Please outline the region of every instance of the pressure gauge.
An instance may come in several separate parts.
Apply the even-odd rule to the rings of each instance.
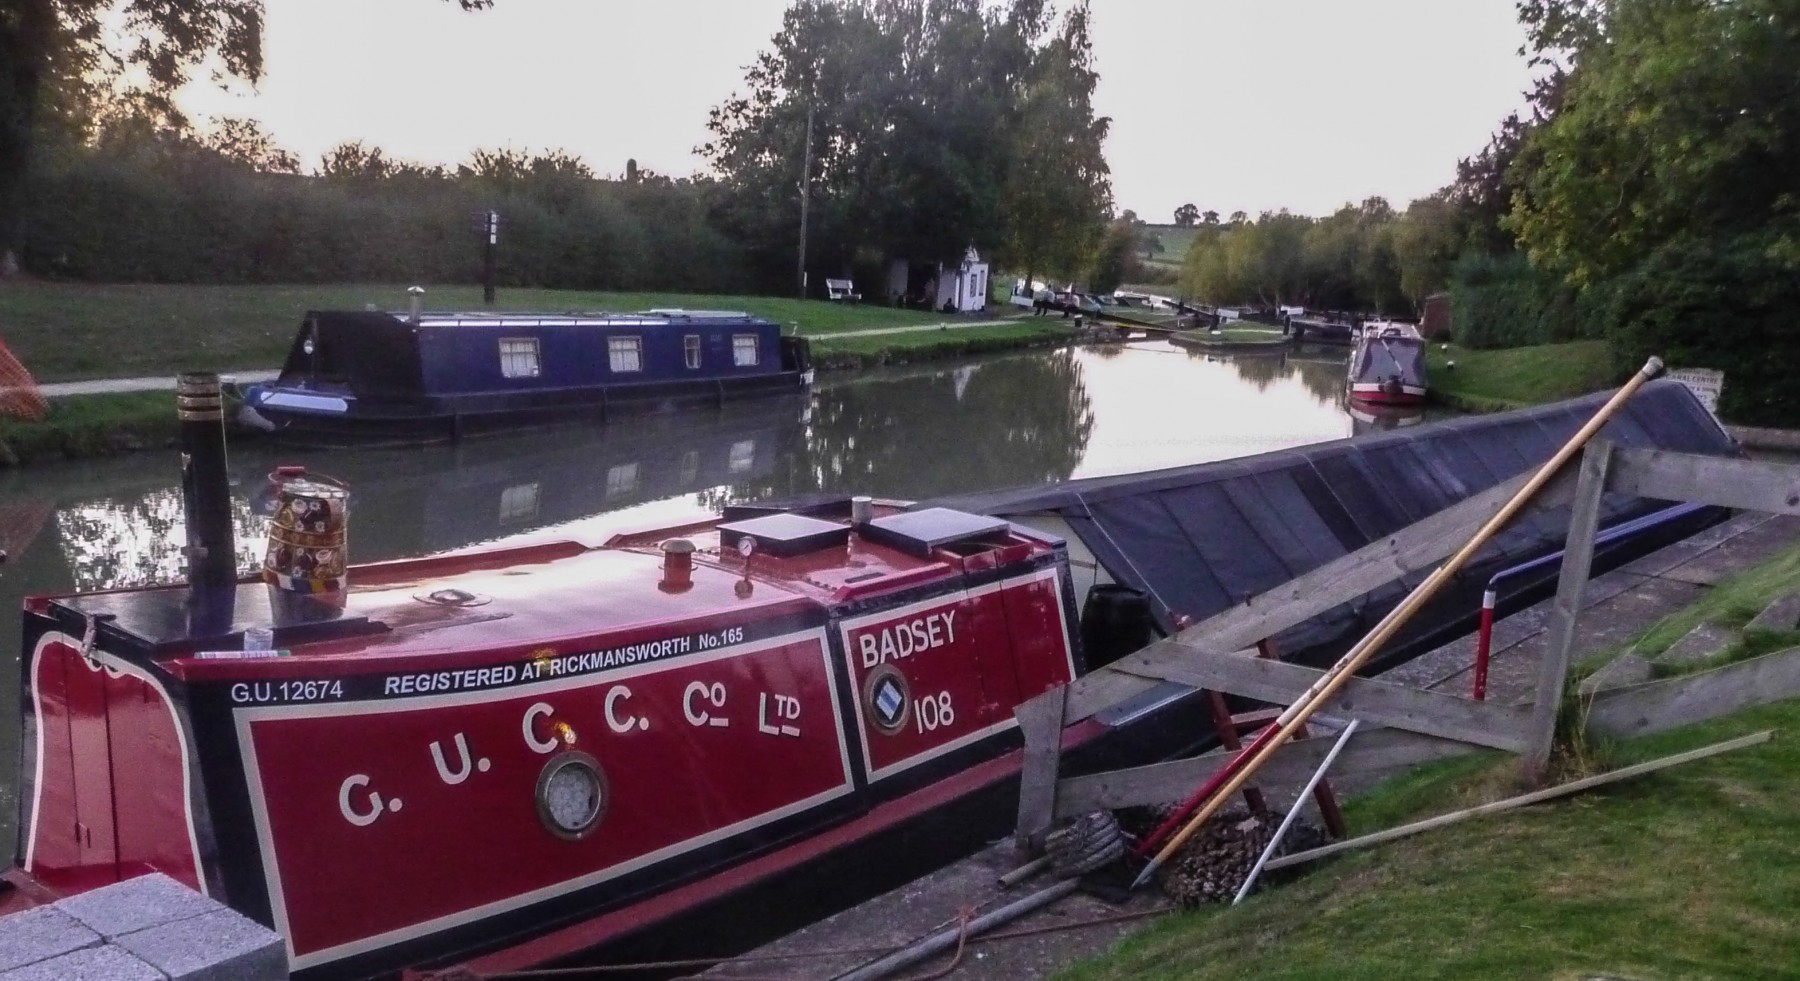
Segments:
[[[756,540],[752,537],[747,535],[740,538],[735,548],[746,561],[756,552]]]
[[[541,821],[552,834],[571,840],[583,838],[597,827],[609,804],[608,783],[597,761],[586,753],[567,751],[552,758],[542,772],[537,784],[537,805]]]

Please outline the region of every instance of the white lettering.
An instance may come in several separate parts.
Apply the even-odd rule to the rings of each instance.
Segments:
[[[775,709],[773,716],[777,724],[770,724],[771,715],[769,709],[769,693],[764,692],[759,695],[758,731],[763,734],[792,737],[801,736],[801,731],[797,726],[786,724],[786,721],[797,721],[800,708],[798,699],[790,696],[774,695]]]
[[[439,741],[433,741],[429,746],[441,780],[448,785],[460,784],[470,776],[472,768],[471,756],[465,736],[461,731],[454,735],[454,743],[460,758],[460,769],[453,774],[448,768]]]
[[[722,716],[715,716],[706,708],[696,708],[694,704],[696,697],[700,698],[714,711],[722,710],[726,700],[726,690],[722,682],[713,682],[710,686],[704,682],[694,681],[688,685],[683,694],[683,714],[691,726],[729,727],[729,719]]]
[[[547,703],[538,702],[527,708],[523,716],[522,731],[527,746],[536,753],[543,754],[553,751],[559,745],[554,738],[540,740],[536,737],[534,723],[536,718],[549,715],[554,709]]]
[[[622,699],[630,698],[632,693],[627,686],[619,685],[609,690],[604,700],[604,712],[608,726],[616,733],[624,733],[634,730],[647,730],[650,724],[648,719],[635,716],[628,711],[621,716],[616,712],[616,703]]]
[[[902,660],[941,647],[956,643],[954,619],[956,610],[952,609],[946,612],[934,613],[880,629],[857,637],[863,668],[869,669],[889,661]]]
[[[367,786],[371,779],[367,775],[355,774],[345,780],[340,788],[339,799],[340,811],[343,817],[354,826],[365,827],[373,823],[383,812],[383,802],[379,793],[370,791],[368,795],[369,810],[361,812],[352,809],[350,797],[351,792],[357,788]]]

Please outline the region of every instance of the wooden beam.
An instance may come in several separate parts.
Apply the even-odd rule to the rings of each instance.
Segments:
[[[1531,719],[1530,708],[1478,701],[1452,694],[1428,691],[1372,679],[1353,678],[1331,702],[1333,713],[1511,752],[1523,751],[1527,743],[1527,725]],[[1291,663],[1207,651],[1176,640],[1186,653],[1180,661],[1165,662],[1145,671],[1160,679],[1285,705],[1304,694],[1325,672]]]
[[[1532,477],[1528,471],[1214,616],[1169,639],[1213,650],[1233,650],[1248,646],[1359,597],[1391,581],[1429,568],[1456,551]],[[1072,684],[1063,720],[1070,724],[1144,691],[1154,684],[1142,673],[1183,656],[1186,648],[1163,640],[1080,679]],[[1526,514],[1560,505],[1571,499],[1574,483],[1572,475],[1565,472],[1539,492]]]
[[[1014,708],[1025,742],[1021,767],[1021,781],[1015,832],[1015,846],[1022,850],[1036,850],[1053,824],[1059,771],[1064,704],[1068,690],[1067,686],[1058,686]]]
[[[1544,777],[1554,740],[1557,717],[1561,706],[1578,620],[1591,570],[1602,500],[1615,447],[1608,441],[1595,440],[1583,452],[1558,586],[1547,631],[1546,649],[1540,668],[1528,743],[1521,760],[1521,776],[1526,785],[1538,785]]]
[[[1684,501],[1781,514],[1800,515],[1800,468],[1789,464],[1653,450],[1620,448],[1616,453],[1607,484],[1608,489],[1651,498]]]
[[[1731,751],[1767,742],[1773,738],[1773,729],[1757,733],[1668,757],[1650,761],[1526,794],[1446,814],[1364,836],[1289,855],[1269,862],[1264,868],[1269,871],[1313,861],[1331,855],[1389,841],[1474,818],[1552,799]]]
[[[1215,752],[1194,758],[1064,779],[1057,786],[1055,812],[1057,817],[1075,816],[1100,809],[1163,803],[1184,798],[1226,764],[1234,754]],[[1331,769],[1334,780],[1359,783],[1385,777],[1395,771],[1437,759],[1480,751],[1469,744],[1385,727],[1362,728]],[[1335,733],[1291,742],[1278,751],[1257,778],[1267,786],[1299,788],[1317,768],[1336,740]]]
[[[1616,738],[1631,738],[1713,718],[1758,705],[1800,696],[1800,648],[1793,648],[1693,674],[1600,692],[1592,699],[1585,722],[1590,731]]]

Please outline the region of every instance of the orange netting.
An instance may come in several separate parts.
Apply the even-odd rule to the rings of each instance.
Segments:
[[[4,344],[0,341],[0,415],[40,422],[46,416],[49,407],[34,378]]]

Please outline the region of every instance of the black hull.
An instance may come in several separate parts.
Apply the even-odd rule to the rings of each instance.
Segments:
[[[494,433],[577,422],[606,422],[614,417],[706,407],[721,408],[734,401],[790,396],[807,391],[804,372],[793,371],[741,379],[692,381],[538,392],[440,398],[375,406],[353,406],[345,413],[306,412],[267,406],[249,407],[273,426],[272,438],[295,445],[323,447],[416,444],[446,442]]]

